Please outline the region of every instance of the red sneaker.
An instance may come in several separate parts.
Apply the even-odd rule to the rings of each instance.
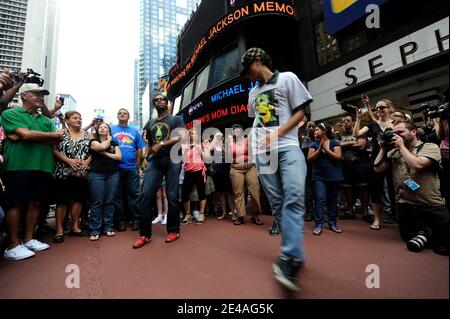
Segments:
[[[146,244],[150,242],[152,240],[151,237],[143,236],[139,236],[135,243],[133,245],[133,249],[137,249],[142,247]]]
[[[171,232],[173,233],[169,233],[166,238],[166,243],[169,243],[177,240],[180,236],[180,234],[179,233]]]

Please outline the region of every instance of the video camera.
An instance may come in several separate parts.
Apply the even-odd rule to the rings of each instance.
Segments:
[[[449,104],[448,89],[445,95],[444,102],[444,103],[440,105],[431,105],[428,103],[422,104],[420,108],[420,111],[426,115],[429,119],[433,119],[437,118],[444,119],[449,119]]]
[[[42,79],[40,74],[36,72],[31,69],[27,69],[27,75],[24,79],[24,83],[29,83],[36,84],[41,87],[44,85],[44,80]],[[14,73],[13,78],[14,76],[14,81],[17,82],[21,81],[17,71],[17,73]]]

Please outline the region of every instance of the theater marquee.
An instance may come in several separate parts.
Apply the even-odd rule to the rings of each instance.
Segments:
[[[178,71],[179,65],[176,65],[170,72],[171,76],[166,90],[170,90],[172,86],[179,82],[188,73],[195,63],[200,53],[206,45],[221,33],[237,23],[243,20],[254,16],[271,14],[276,15],[281,15],[293,18],[296,18],[296,9],[293,1],[289,0],[280,0],[276,1],[255,1],[251,3],[245,2],[240,6],[236,4],[232,11],[223,17],[210,27],[197,44],[193,53],[186,64]]]

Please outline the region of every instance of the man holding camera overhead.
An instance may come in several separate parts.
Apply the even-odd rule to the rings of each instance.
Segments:
[[[1,205],[6,211],[6,222],[9,238],[9,245],[4,254],[5,258],[12,260],[20,260],[34,256],[36,251],[42,251],[50,247],[46,244],[33,239],[34,231],[39,215],[40,203],[46,200],[48,189],[48,185],[53,168],[53,145],[59,143],[63,138],[63,132],[57,132],[54,123],[47,117],[42,115],[37,111],[44,107],[44,96],[49,95],[48,91],[41,88],[36,84],[29,83],[21,85],[19,93],[23,103],[23,107],[18,107],[4,111],[1,118],[1,123],[7,136],[7,141],[5,147],[5,162],[2,168],[6,177],[5,182],[6,190],[1,200]],[[25,228],[23,243],[19,237],[20,213],[26,207]]]
[[[422,143],[417,137],[417,129],[412,121],[396,124],[393,130],[394,135],[390,144],[395,148],[388,152],[386,142],[379,142],[383,145],[374,163],[374,171],[383,173],[391,164],[393,169],[393,179],[395,184],[398,221],[402,238],[407,242],[408,249],[416,252],[421,251],[430,240],[435,253],[442,255],[448,255],[448,243],[449,213],[439,190],[440,185],[438,174],[441,158],[439,147],[434,143]]]
[[[20,72],[14,73],[8,69],[4,69],[0,74],[0,116],[8,107],[8,105],[13,99],[24,83],[30,84],[34,84],[40,87],[44,84],[44,80],[38,77],[39,74],[35,73],[33,70],[29,69],[28,72]],[[40,109],[43,115],[51,118],[58,110],[62,108],[64,102],[57,100],[54,108],[50,111],[44,103]]]

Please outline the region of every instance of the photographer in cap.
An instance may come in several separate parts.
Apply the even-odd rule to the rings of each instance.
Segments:
[[[6,222],[9,238],[9,245],[4,254],[5,258],[12,260],[20,260],[34,256],[36,251],[41,251],[49,248],[48,245],[33,239],[34,231],[39,215],[40,203],[47,198],[49,180],[53,169],[53,146],[63,139],[63,132],[57,132],[54,124],[49,118],[42,115],[37,111],[44,106],[44,95],[50,95],[48,91],[41,88],[36,84],[23,84],[20,89],[20,95],[24,106],[4,111],[2,115],[1,122],[7,136],[5,147],[5,162],[3,166],[3,171],[6,177],[5,181],[6,191],[2,194],[1,205],[6,210]],[[20,212],[26,207],[25,232],[22,245],[19,236]]]
[[[394,135],[391,143],[396,147],[386,154],[385,143],[381,142],[381,149],[374,163],[374,170],[379,173],[383,172],[392,164],[393,178],[396,191],[396,200],[401,236],[407,243],[408,250],[421,251],[429,240],[436,254],[448,255],[448,237],[449,213],[439,190],[440,184],[438,174],[441,158],[439,147],[435,144],[421,142],[417,137],[417,129],[412,121],[394,125]]]

